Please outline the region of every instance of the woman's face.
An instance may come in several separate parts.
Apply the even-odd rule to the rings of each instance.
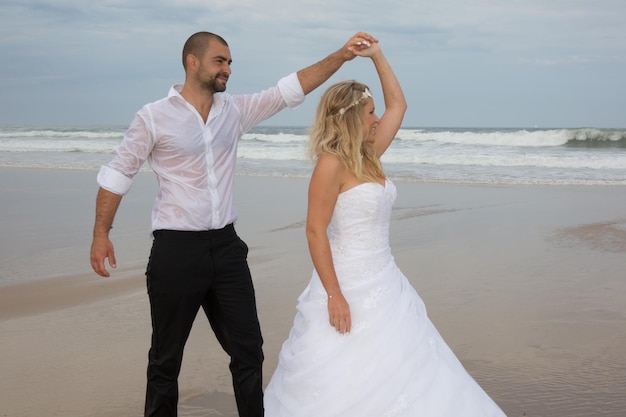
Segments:
[[[363,107],[362,124],[363,122],[364,141],[372,143],[375,141],[376,128],[380,120],[375,113],[375,108],[373,99],[369,98],[365,103]]]

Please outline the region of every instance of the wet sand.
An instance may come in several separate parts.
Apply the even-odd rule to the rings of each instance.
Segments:
[[[573,186],[495,186],[396,182],[399,196],[393,214],[391,241],[396,261],[423,298],[434,323],[471,374],[510,416],[582,417],[597,416],[622,417],[626,406],[626,233],[626,193],[623,187]],[[3,194],[0,204],[3,232],[0,247],[0,415],[10,417],[52,415],[105,417],[142,415],[150,324],[144,274],[149,247],[149,215],[156,188],[151,174],[142,173],[120,208],[112,233],[119,265],[110,279],[99,278],[90,270],[88,258],[96,189],[95,172],[0,168]],[[240,215],[236,228],[250,248],[250,260],[265,343],[265,382],[272,374],[280,346],[290,329],[297,297],[308,281],[311,270],[304,233],[307,179],[240,177],[236,181],[236,199]],[[188,343],[180,379],[180,416],[237,415],[226,359],[203,316],[199,315]]]

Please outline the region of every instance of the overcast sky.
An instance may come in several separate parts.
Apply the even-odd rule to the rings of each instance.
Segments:
[[[404,87],[409,106],[404,127],[626,127],[626,0],[361,0],[281,0],[265,1],[243,0],[94,0],[1,0],[0,11],[0,125],[68,126],[113,125],[126,126],[142,105],[167,95],[170,85],[184,81],[180,50],[188,36],[197,31],[211,31],[222,35],[229,44],[233,61],[228,93],[254,92],[269,86],[284,75],[312,64],[343,45],[353,33],[364,30],[376,36]],[[359,58],[346,64],[323,88],[335,81],[354,78],[371,85],[378,109],[384,108],[376,76],[370,60]],[[317,89],[298,110],[285,110],[264,124],[268,125],[309,126],[321,91]]]

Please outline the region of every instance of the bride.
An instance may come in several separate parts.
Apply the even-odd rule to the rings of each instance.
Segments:
[[[386,109],[380,120],[376,115],[372,95],[367,86],[355,81],[341,82],[330,87],[322,96],[311,132],[311,155],[317,162],[310,181],[306,233],[314,269],[310,282],[298,299],[297,313],[291,331],[280,352],[277,367],[265,392],[265,409],[267,417],[326,417],[335,416],[382,417],[393,416],[470,417],[505,416],[501,410],[464,369],[429,319],[422,300],[396,265],[389,246],[389,223],[397,188],[383,173],[380,158],[391,143],[401,125],[407,106],[401,87],[377,42],[371,43],[363,40],[354,54],[371,58],[380,80]]]

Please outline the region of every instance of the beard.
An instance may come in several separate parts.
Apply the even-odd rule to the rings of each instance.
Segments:
[[[227,75],[217,74],[216,76],[212,77],[205,78],[200,75],[198,78],[199,83],[203,88],[211,93],[215,93],[224,92],[226,89],[226,83],[217,77],[224,76],[227,80],[228,76]]]

